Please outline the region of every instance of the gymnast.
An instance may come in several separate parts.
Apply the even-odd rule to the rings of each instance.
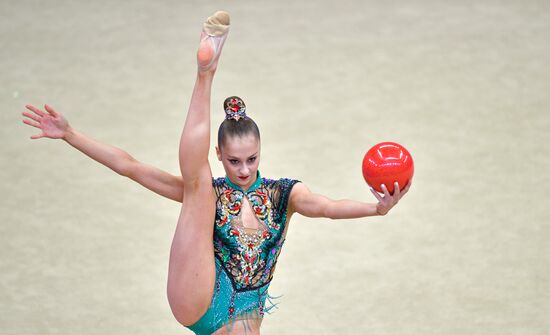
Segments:
[[[264,314],[274,306],[267,291],[273,276],[277,259],[286,236],[290,219],[294,213],[313,218],[349,219],[387,214],[409,190],[411,182],[400,192],[397,182],[393,196],[383,184],[383,196],[371,189],[378,203],[366,203],[350,200],[332,200],[322,195],[313,193],[302,183],[293,179],[283,178],[275,180],[263,177],[258,170],[260,161],[260,133],[256,124],[247,113],[244,101],[235,95],[224,100],[225,120],[219,125],[216,152],[218,160],[222,162],[226,175],[221,178],[213,178],[208,157],[210,145],[210,108],[211,86],[221,52],[229,30],[229,15],[219,10],[203,24],[197,55],[197,77],[179,144],[179,159],[181,176],[175,176],[150,165],[138,161],[121,149],[96,141],[72,128],[64,116],[46,104],[42,110],[31,105],[26,105],[23,122],[43,131],[30,139],[43,138],[62,139],[78,150],[121,175],[129,178],[160,195],[182,203],[181,209],[170,251],[167,288],[167,297],[173,314],[177,321],[198,335],[215,334],[260,334],[260,327]]]

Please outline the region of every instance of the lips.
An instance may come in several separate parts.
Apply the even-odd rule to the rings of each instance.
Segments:
[[[239,176],[238,178],[241,180],[244,180],[248,179],[248,176],[244,177]]]

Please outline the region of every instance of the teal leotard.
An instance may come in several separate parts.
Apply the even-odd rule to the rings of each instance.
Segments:
[[[216,280],[211,303],[207,311],[196,323],[187,327],[198,335],[211,334],[226,324],[230,327],[236,319],[261,318],[276,305],[271,302],[272,297],[267,292],[273,275],[277,259],[284,241],[283,233],[286,225],[288,199],[292,188],[298,181],[285,178],[277,180],[262,178],[258,172],[256,182],[245,192],[226,177],[212,180],[217,199],[214,229],[214,246],[216,269]],[[240,215],[245,196],[250,204],[259,221],[258,229],[253,232],[243,226]],[[270,302],[271,306],[266,306],[266,300]]]

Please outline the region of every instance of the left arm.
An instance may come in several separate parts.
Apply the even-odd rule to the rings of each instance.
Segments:
[[[307,217],[322,217],[334,219],[348,219],[365,217],[369,216],[386,215],[392,207],[396,205],[402,196],[406,194],[411,185],[410,181],[407,186],[400,192],[396,182],[395,193],[391,196],[384,184],[382,187],[385,196],[380,196],[377,192],[371,189],[372,192],[379,201],[378,203],[365,203],[352,200],[333,200],[323,195],[312,193],[306,186],[301,183],[296,184],[293,188],[290,195],[289,202],[291,211],[301,214]]]

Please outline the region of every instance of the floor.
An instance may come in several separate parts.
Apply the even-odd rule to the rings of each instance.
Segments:
[[[303,334],[468,335],[547,334],[550,327],[550,212],[548,196],[550,189],[550,3],[545,1],[361,0],[323,1],[143,1],[0,1],[0,119],[1,195],[0,212],[0,325],[2,334],[190,334],[171,314],[166,295],[168,256],[180,204],[156,195],[88,158],[61,140],[28,138],[38,132],[20,121],[25,104],[51,105],[64,115],[76,130],[125,150],[137,159],[178,174],[178,143],[195,77],[195,55],[202,21],[219,8],[232,14],[232,26],[213,87],[213,149],[216,129],[223,118],[222,101],[229,95],[240,95],[262,131],[262,176],[298,178],[314,192],[334,198],[376,202],[362,178],[360,166],[364,153],[377,142],[398,141],[410,151],[415,161],[414,184],[407,196],[385,217],[336,221],[294,216],[269,293],[281,296],[279,308],[263,321],[262,334]],[[212,151],[214,176],[225,174]]]

